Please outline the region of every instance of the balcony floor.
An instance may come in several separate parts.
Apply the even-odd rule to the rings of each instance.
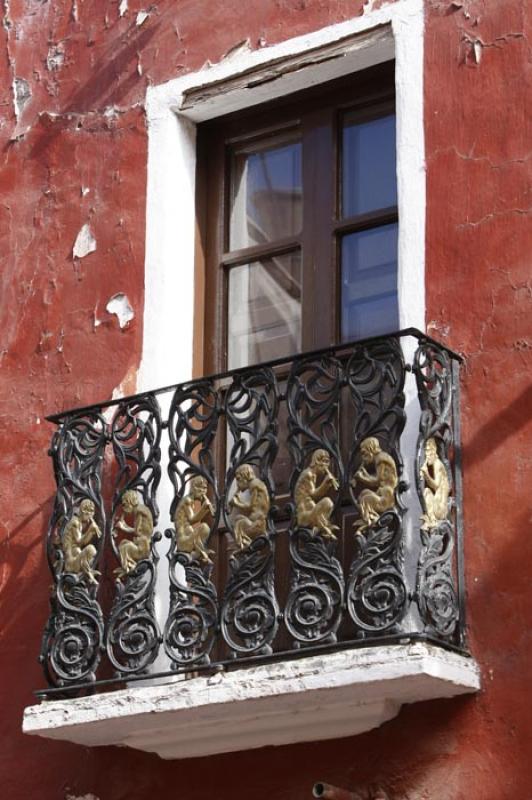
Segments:
[[[348,650],[184,680],[177,679],[158,685],[135,685],[116,691],[81,698],[44,701],[25,710],[23,728],[26,733],[91,746],[118,745],[156,753],[163,759],[188,758],[261,747],[352,736],[374,728],[395,717],[403,704],[476,692],[480,687],[479,670],[474,660],[432,645],[418,643]]]

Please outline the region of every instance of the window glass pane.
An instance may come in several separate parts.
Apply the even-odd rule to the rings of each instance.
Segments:
[[[397,291],[397,223],[343,236],[341,245],[342,275],[341,317],[342,341],[367,337],[397,330],[399,326]]]
[[[301,348],[301,273],[299,252],[268,258],[241,266],[231,268],[229,272],[228,323],[228,368],[230,369],[270,360],[299,352]]]
[[[343,155],[342,168],[342,215],[346,217],[396,205],[397,201],[395,151],[395,115],[391,115],[366,122],[357,123],[355,114],[351,112],[344,117],[342,151]]]
[[[231,181],[230,243],[230,249],[234,250],[275,241],[282,238],[298,234],[302,224],[302,187],[301,142],[295,140],[293,133],[288,141],[286,135],[274,145],[264,146],[255,150],[235,153],[233,159]]]

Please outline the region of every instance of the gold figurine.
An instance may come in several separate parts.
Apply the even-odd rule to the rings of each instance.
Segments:
[[[450,486],[449,479],[445,466],[438,455],[436,439],[432,437],[425,442],[425,460],[420,470],[420,477],[424,482],[425,486],[423,493],[426,513],[422,515],[422,530],[427,530],[436,526],[448,516]]]
[[[312,454],[310,466],[302,471],[297,480],[294,493],[298,525],[302,527],[311,528],[314,533],[320,532],[327,539],[337,539],[333,531],[338,530],[338,526],[332,524],[330,518],[334,505],[333,501],[325,495],[332,490],[337,491],[339,487],[338,481],[330,471],[330,456],[324,449],[317,449]],[[323,479],[318,486],[318,481],[323,475]]]
[[[205,563],[212,563],[210,556],[214,552],[206,548],[206,542],[210,532],[210,526],[203,521],[207,515],[213,516],[214,512],[213,507],[207,496],[208,484],[203,476],[198,475],[191,480],[191,492],[180,500],[174,516],[174,521],[177,537],[177,544],[179,551],[187,553]],[[199,509],[195,509],[199,502]]]
[[[266,484],[256,476],[252,466],[245,464],[236,469],[235,478],[238,488],[229,502],[229,507],[234,513],[234,535],[238,548],[243,549],[250,544],[258,536],[266,533],[267,527],[267,517],[270,507],[270,498]],[[243,491],[248,494],[248,500],[242,497]]]
[[[351,482],[353,489],[360,483],[365,487],[360,493],[358,502],[361,518],[355,524],[361,531],[366,529],[376,522],[383,513],[394,509],[396,504],[395,492],[398,484],[397,468],[391,455],[382,450],[379,441],[374,437],[368,437],[361,442],[360,449],[362,463]]]
[[[86,499],[81,502],[78,513],[74,514],[66,525],[62,541],[62,549],[64,557],[64,570],[69,573],[80,574],[86,577],[89,583],[97,585],[98,581],[96,576],[101,574],[93,568],[93,563],[97,553],[96,547],[91,543],[94,537],[100,538],[102,533],[94,519],[95,505],[91,500]]]
[[[122,513],[114,526],[113,536],[119,530],[129,534],[134,534],[134,539],[123,539],[118,546],[120,557],[121,567],[117,571],[119,578],[132,572],[141,560],[149,558],[154,529],[153,518],[149,509],[141,503],[135,490],[126,490],[121,499]],[[127,517],[132,524],[128,524]]]

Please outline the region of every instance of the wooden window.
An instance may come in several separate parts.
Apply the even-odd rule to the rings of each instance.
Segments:
[[[205,276],[205,324],[204,369],[206,373],[243,366],[398,329],[397,282],[397,234],[398,226],[395,159],[394,65],[388,64],[205,124],[199,127],[198,210],[201,246],[198,250]]]

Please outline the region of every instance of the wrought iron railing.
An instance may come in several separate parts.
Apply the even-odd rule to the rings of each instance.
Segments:
[[[47,535],[47,555],[54,582],[40,657],[50,688],[37,693],[50,696],[158,676],[228,668],[341,648],[423,639],[463,651],[465,645],[458,392],[458,355],[424,335],[412,330],[284,359],[68,412],[48,418],[58,426],[50,446],[58,489]]]

